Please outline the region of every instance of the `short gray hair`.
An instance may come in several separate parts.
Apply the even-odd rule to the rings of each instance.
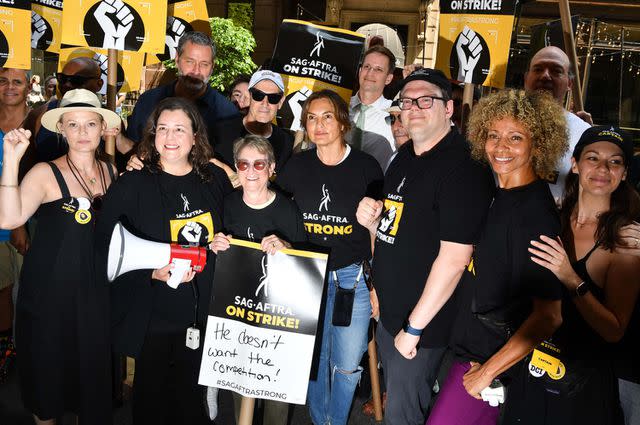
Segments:
[[[253,148],[262,154],[266,154],[269,164],[275,164],[275,155],[271,144],[265,137],[254,135],[248,135],[238,139],[234,142],[233,149],[233,155],[234,163],[237,163],[239,153],[246,148]]]
[[[212,57],[213,61],[216,57],[217,49],[215,44],[211,37],[202,32],[196,31],[191,31],[184,34],[180,39],[178,43],[177,50],[177,55],[182,55],[186,42],[190,42],[194,44],[203,46],[207,46],[211,48]]]

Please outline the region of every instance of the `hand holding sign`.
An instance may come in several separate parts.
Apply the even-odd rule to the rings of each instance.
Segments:
[[[459,65],[458,76],[456,80],[467,83],[472,83],[473,72],[480,58],[482,47],[480,39],[476,33],[467,26],[465,26],[456,43],[456,49]],[[466,47],[466,53],[464,48],[464,47]]]
[[[103,48],[111,48],[124,50],[125,44],[125,37],[132,27],[134,18],[128,6],[120,0],[103,0],[95,11],[94,16],[104,32]]]
[[[37,48],[38,43],[43,36],[46,30],[46,23],[40,15],[33,11],[31,11],[31,25],[32,29],[31,40],[31,48]]]
[[[180,39],[184,33],[186,28],[184,24],[174,17],[171,16],[167,18],[167,27],[165,39],[165,43],[169,50],[171,58],[175,58],[177,50],[178,43]]]

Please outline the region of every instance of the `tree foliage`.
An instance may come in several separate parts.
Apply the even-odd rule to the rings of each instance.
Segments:
[[[223,92],[233,81],[239,74],[252,74],[257,67],[251,58],[251,54],[256,46],[255,38],[250,31],[234,23],[232,19],[214,17],[209,19],[211,30],[211,36],[217,47],[217,52],[213,74],[209,81],[211,87]],[[171,69],[176,69],[174,60],[163,61],[165,67]]]
[[[229,2],[228,5],[228,18],[233,20],[236,24],[252,32],[253,28],[254,11],[251,3]]]
[[[256,46],[255,38],[250,31],[237,25],[230,19],[214,17],[210,19],[210,24],[212,32],[212,37],[217,47],[217,51],[216,66],[210,82],[211,86],[222,92],[232,83],[236,76],[243,74],[251,74],[257,67],[251,58],[251,54],[254,50]]]

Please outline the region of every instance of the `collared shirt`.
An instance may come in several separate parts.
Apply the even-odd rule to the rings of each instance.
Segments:
[[[364,129],[359,129],[363,131],[361,145],[361,150],[374,156],[384,170],[389,162],[391,156],[395,150],[395,143],[390,125],[385,118],[389,115],[386,111],[391,105],[392,101],[381,96],[377,100],[368,106],[365,111]],[[353,129],[344,138],[351,143],[354,137],[358,137],[359,132],[354,130],[361,114],[361,107],[362,103],[357,93],[350,99],[350,118],[352,122]]]
[[[141,142],[144,128],[148,118],[160,102],[166,98],[175,97],[175,86],[176,82],[155,88],[146,92],[141,95],[136,104],[132,114],[128,117],[128,126],[125,133],[127,137],[135,143]],[[194,102],[207,126],[209,141],[213,146],[214,127],[217,121],[224,119],[231,118],[239,114],[238,109],[226,98],[213,88],[207,86],[205,93]]]

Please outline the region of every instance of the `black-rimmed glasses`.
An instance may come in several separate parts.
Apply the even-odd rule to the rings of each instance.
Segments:
[[[428,109],[432,107],[434,100],[442,100],[443,102],[447,102],[443,97],[431,96],[421,96],[417,98],[408,98],[410,97],[398,98],[397,103],[398,107],[402,110],[409,110],[415,103],[419,109]]]

